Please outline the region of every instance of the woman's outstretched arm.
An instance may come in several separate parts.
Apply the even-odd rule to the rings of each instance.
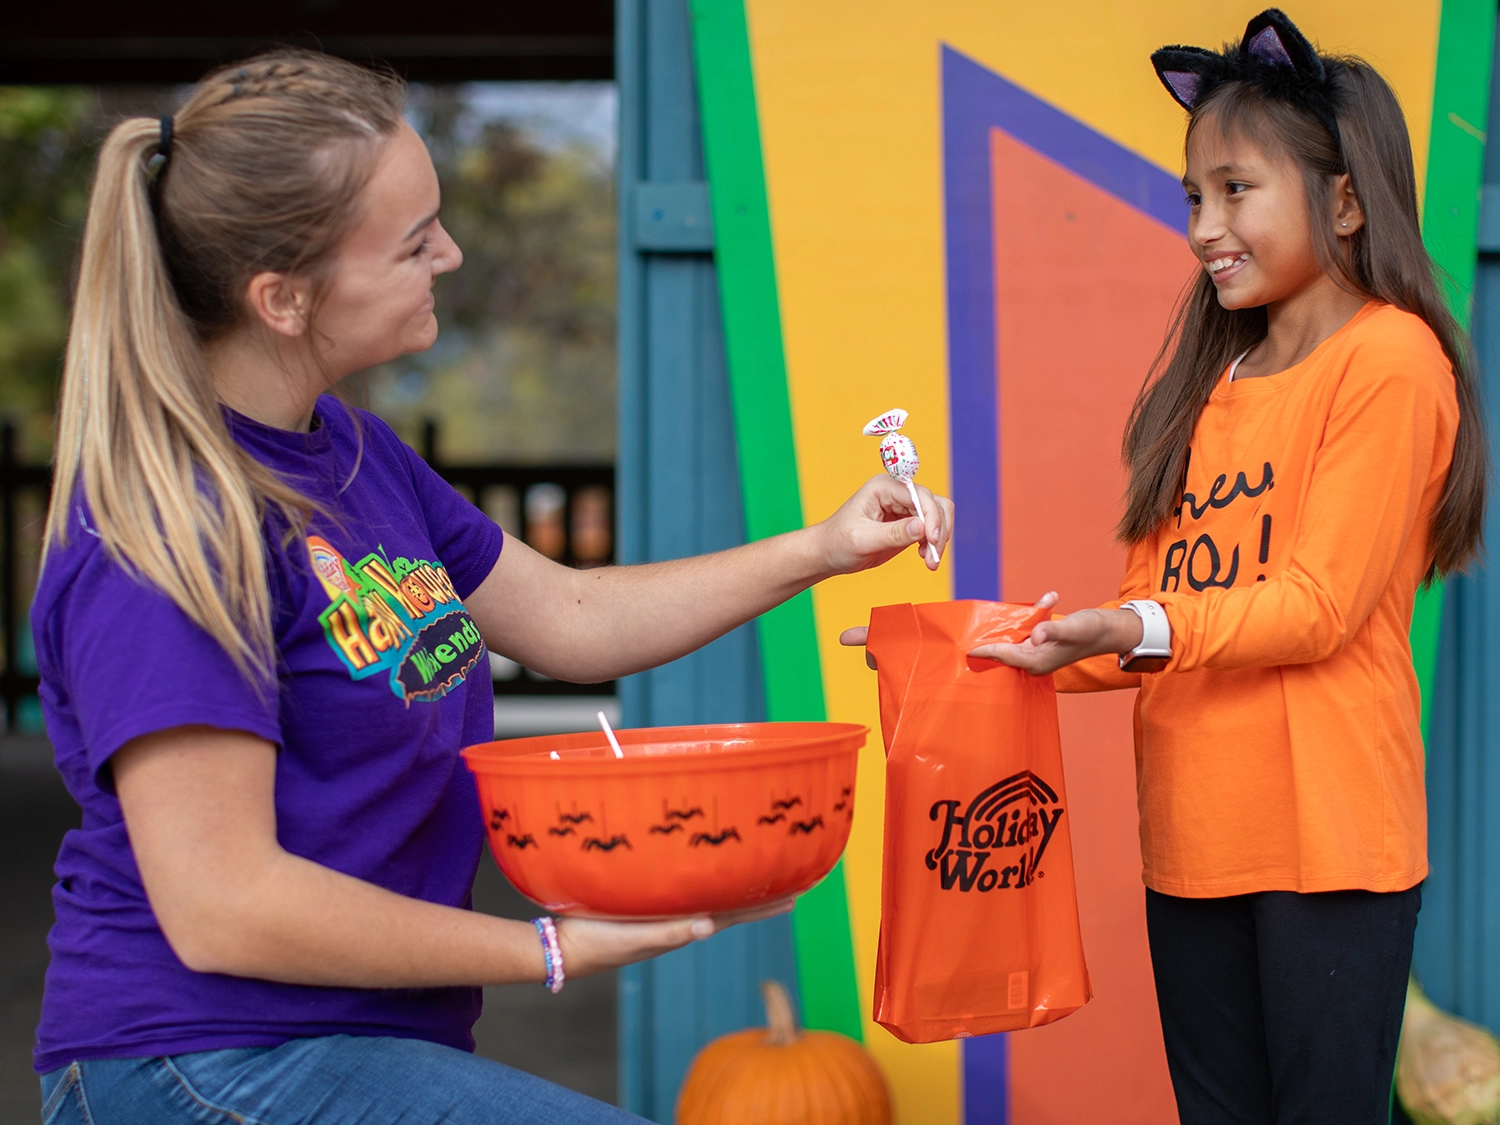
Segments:
[[[530,924],[405,897],[285,851],[277,840],[274,798],[276,747],[248,733],[197,726],[173,728],[133,740],[112,756],[111,765],[132,848],[151,907],[173,951],[190,970],[308,985],[367,988],[412,988],[542,981],[546,973],[538,934]],[[732,923],[789,910],[787,902],[742,915],[637,923],[560,919],[558,926],[567,976],[574,977],[641,960],[701,939]]]
[[[655,666],[689,653],[827,577],[866,569],[884,563],[925,538],[904,487],[884,474],[869,481],[834,514],[811,527],[714,554],[654,564],[575,571],[545,559],[515,539],[508,540],[491,574],[465,602],[490,648],[550,677],[578,682],[599,682]],[[952,529],[952,503],[919,488],[932,542],[944,552]]]

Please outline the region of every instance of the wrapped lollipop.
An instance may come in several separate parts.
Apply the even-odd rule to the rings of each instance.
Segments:
[[[899,432],[907,421],[908,413],[902,409],[893,409],[882,413],[863,427],[863,435],[883,437],[879,449],[883,466],[889,475],[906,486],[917,515],[926,531],[930,531],[913,479],[921,464],[912,440]],[[938,560],[937,549],[929,539],[926,548],[926,557],[935,565]]]

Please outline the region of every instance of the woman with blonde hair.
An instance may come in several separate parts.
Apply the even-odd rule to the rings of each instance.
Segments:
[[[647,566],[569,571],[505,536],[370,415],[347,412],[325,393],[341,376],[434,344],[433,281],[462,262],[439,219],[438,181],[422,142],[405,122],[399,81],[316,53],[280,51],[211,74],[171,118],[123,120],[104,143],[90,202],[62,389],[53,498],[33,619],[47,725],[61,771],[84,816],[59,853],[51,953],[36,1055],[47,1123],[615,1121],[630,1115],[471,1054],[481,985],[582,976],[668,951],[741,919],[700,917],[641,924],[491,918],[468,909],[483,831],[475,791],[457,751],[492,736],[487,647],[556,678],[594,683],[650,667],[688,653],[825,577],[881,564],[924,538],[947,545],[952,505],[926,495],[927,532],[894,481],[877,476],[822,524],[716,555]]]

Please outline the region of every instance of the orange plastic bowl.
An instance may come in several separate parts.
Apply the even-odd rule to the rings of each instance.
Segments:
[[[601,732],[504,740],[466,748],[462,754],[475,777],[493,853],[506,876],[520,891],[552,912],[592,917],[655,918],[746,909],[805,891],[828,873],[844,850],[852,820],[857,758],[869,729],[856,724],[810,722],[741,724],[626,730],[616,732],[625,756],[617,759]]]

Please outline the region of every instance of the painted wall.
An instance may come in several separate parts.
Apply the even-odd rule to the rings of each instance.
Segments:
[[[1236,35],[1261,4],[1071,1],[1021,7],[945,0],[924,3],[746,0],[744,10],[769,222],[786,398],[797,465],[796,504],[808,522],[827,514],[877,467],[872,441],[857,432],[867,418],[897,404],[910,410],[925,484],[959,497],[962,534],[947,568],[933,577],[913,559],[818,588],[808,643],[817,656],[828,718],[876,723],[875,685],[859,654],[838,648],[837,632],[865,620],[871,605],[963,595],[1028,599],[1055,585],[1071,609],[1112,595],[1121,558],[1109,535],[1122,479],[1113,457],[1129,400],[1160,340],[1169,304],[1190,269],[1174,182],[1180,170],[1182,115],[1156,83],[1147,55],[1165,42],[1213,44]],[[1060,1024],[1000,1040],[907,1047],[867,1022],[864,1040],[890,1076],[903,1122],[1158,1122],[1174,1120],[1146,956],[1127,697],[1063,701],[1063,725],[1084,936],[1097,999]],[[1421,183],[1425,180],[1440,19],[1437,1],[1315,0],[1290,13],[1323,48],[1364,54],[1391,79],[1409,116]],[[878,918],[882,759],[878,743],[862,758],[858,813],[844,867],[861,1009],[867,1021]],[[720,258],[737,405],[769,368],[735,364],[728,256]],[[727,90],[704,101],[716,222],[722,181],[714,160],[714,121],[734,99]],[[698,0],[694,19],[718,20],[729,1]],[[700,70],[718,60],[699,43]]]

